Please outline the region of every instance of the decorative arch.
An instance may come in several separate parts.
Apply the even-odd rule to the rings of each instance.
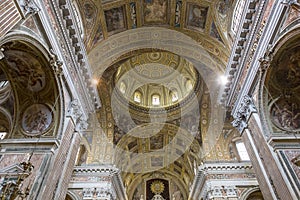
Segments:
[[[74,192],[70,191],[68,191],[66,196],[65,200],[80,200],[80,199]]]
[[[263,198],[259,187],[253,187],[255,188],[251,188],[249,189],[244,191],[241,195],[240,199],[243,200],[252,200],[251,197],[256,194],[260,194],[262,198],[260,199],[263,200]],[[254,199],[257,200],[259,199]]]
[[[137,90],[136,90],[133,95],[133,98],[134,102],[139,103],[143,102],[142,101],[143,95],[141,91]]]
[[[177,31],[158,27],[145,27],[143,28],[128,30],[112,36],[95,47],[89,54],[89,60],[94,72],[94,76],[100,77],[108,67],[117,62],[119,58],[127,54],[128,56],[132,52],[139,49],[156,49],[168,51],[183,57],[192,62],[201,74],[205,73],[200,68],[204,65],[211,70],[209,72],[218,73],[223,72],[225,65],[222,64],[215,61],[214,57],[200,44],[199,44],[188,36]]]
[[[130,57],[138,51],[142,51],[146,49],[153,49],[153,51],[168,51],[184,58],[191,62],[204,80],[203,81],[207,86],[208,95],[211,101],[210,105],[215,105],[217,99],[214,95],[218,94],[219,88],[215,81],[221,72],[223,73],[225,66],[216,59],[214,59],[217,54],[213,55],[199,43],[183,33],[177,31],[159,27],[143,27],[141,28],[128,30],[111,36],[97,45],[89,54],[88,56],[94,77],[102,77],[107,69],[120,61]],[[216,122],[214,125],[214,131],[211,125],[206,135],[213,137],[214,133],[219,132],[215,129],[222,128],[224,112],[213,108],[213,112],[209,116],[215,120],[204,120],[204,123],[209,123]],[[214,144],[208,144],[210,149]]]
[[[268,130],[267,132],[274,133],[295,132],[300,130],[300,98],[299,93],[300,89],[299,85],[300,81],[300,73],[299,69],[300,57],[299,50],[300,52],[300,28],[296,28],[278,38],[278,39],[273,48],[269,50],[269,55],[270,63],[264,63],[267,70],[263,72],[261,79],[259,97],[263,101],[260,101],[259,107],[262,119],[268,122],[266,126]]]
[[[56,135],[60,127],[61,110],[60,106],[62,103],[62,95],[59,93],[60,81],[56,75],[55,67],[58,67],[56,61],[56,56],[50,51],[46,50],[46,46],[37,41],[36,39],[27,34],[23,34],[12,32],[0,42],[1,49],[4,56],[0,61],[0,66],[6,73],[14,95],[14,109],[18,111],[13,121],[13,129],[11,132],[10,138],[47,136],[47,137]]]
[[[155,106],[159,106],[161,103],[161,98],[160,94],[156,93],[155,93],[151,95],[151,101],[152,101],[151,105]]]

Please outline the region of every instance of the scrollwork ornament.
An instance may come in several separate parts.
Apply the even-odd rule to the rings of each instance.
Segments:
[[[52,67],[53,71],[54,69],[55,74],[59,76],[60,75],[61,75],[63,70],[62,69],[63,62],[59,60],[58,61],[58,57],[52,48],[51,50],[50,48],[49,53],[50,51],[49,56],[50,57],[49,62]]]
[[[37,13],[40,9],[37,7],[36,3],[32,0],[18,0],[20,6],[24,16],[28,15],[29,14],[33,14]]]
[[[232,123],[233,126],[238,129],[238,130],[241,134],[246,127],[247,127],[247,123],[252,113],[257,112],[257,110],[254,104],[252,99],[249,95],[245,95],[238,110],[236,114],[234,114],[234,120]]]
[[[261,67],[260,68],[261,72],[263,72],[267,71],[267,70],[270,66],[273,59],[273,46],[271,45],[270,44],[267,48],[267,49],[263,57],[260,58],[259,61],[261,63]]]

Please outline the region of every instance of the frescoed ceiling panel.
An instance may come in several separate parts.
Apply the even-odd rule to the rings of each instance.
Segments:
[[[208,43],[219,48],[226,56],[222,57],[228,57],[231,41],[229,41],[228,33],[231,15],[234,4],[232,0],[214,0],[210,1],[200,0],[125,0],[127,1],[107,0],[100,1],[92,0],[77,0],[78,9],[81,15],[84,28],[84,39],[86,48],[89,52],[104,40],[111,36],[127,30],[148,26],[157,26],[175,30],[185,33],[199,43]]]

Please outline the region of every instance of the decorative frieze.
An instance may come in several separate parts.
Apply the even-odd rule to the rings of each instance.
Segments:
[[[71,181],[69,185],[69,190],[77,189],[82,187],[82,199],[101,199],[109,200],[122,199],[127,200],[125,190],[120,174],[120,170],[114,166],[110,165],[102,165],[100,166],[87,166],[75,167],[73,172],[73,176]]]
[[[190,191],[191,199],[220,199],[239,199],[241,192],[242,188],[257,187],[258,185],[251,163],[212,163],[208,163],[202,165],[198,167],[198,171],[195,177],[194,182],[192,186]]]
[[[103,187],[99,188],[84,188],[83,191],[83,199],[106,199],[108,200],[115,199],[114,191],[111,188],[107,187]]]
[[[238,130],[241,134],[246,127],[247,127],[247,123],[250,117],[253,112],[257,112],[257,110],[255,106],[251,97],[247,95],[245,95],[242,102],[241,103],[238,110],[237,111],[233,116],[234,117],[234,121],[232,123],[233,126],[238,129]]]

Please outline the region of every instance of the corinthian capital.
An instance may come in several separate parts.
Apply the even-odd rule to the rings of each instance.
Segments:
[[[243,99],[240,104],[238,111],[233,115],[234,119],[234,120],[232,123],[233,126],[238,129],[238,130],[241,134],[243,131],[247,126],[248,121],[252,113],[257,112],[257,110],[254,104],[252,99],[249,95],[245,95]]]

